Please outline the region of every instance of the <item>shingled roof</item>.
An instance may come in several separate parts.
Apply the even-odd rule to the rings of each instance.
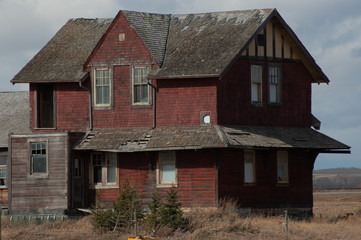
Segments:
[[[30,133],[30,129],[29,96],[29,92],[0,92],[0,148],[6,148],[8,145],[8,133]]]
[[[271,148],[286,149],[290,148],[303,149],[314,149],[321,152],[331,152],[335,150],[339,150],[345,152],[349,151],[350,147],[309,128],[262,127],[254,126],[223,126],[203,125],[201,126],[180,126],[149,128],[128,128],[106,129],[99,129],[88,132],[74,148],[76,150],[112,151],[119,152],[153,151],[168,150],[198,149],[213,148],[260,148],[267,149]]]
[[[98,42],[106,31],[113,19],[70,19],[27,65],[13,78],[12,83],[41,82],[77,82],[82,80],[88,73],[83,70],[83,66]]]
[[[176,15],[172,16],[170,31],[164,65],[157,71],[150,74],[155,78],[181,78],[204,77],[220,77],[226,69],[229,64],[240,54],[242,50],[250,41],[257,31],[266,21],[271,15],[274,9],[264,9],[260,10],[251,10],[208,13],[198,14]]]

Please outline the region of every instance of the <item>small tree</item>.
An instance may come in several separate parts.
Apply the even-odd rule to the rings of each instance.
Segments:
[[[161,221],[160,216],[160,209],[162,205],[161,201],[161,197],[159,193],[157,191],[152,193],[152,200],[151,204],[148,205],[150,210],[150,214],[147,217],[147,222],[149,226],[155,230],[155,228],[159,226]]]
[[[174,187],[171,187],[167,193],[166,197],[166,201],[160,208],[159,215],[160,213],[160,224],[169,226],[174,229],[182,229],[186,228],[188,224],[188,220],[187,219],[183,217],[183,212],[181,208],[181,204],[182,203],[178,202],[178,197],[177,192]]]
[[[117,198],[116,202],[113,203],[113,209],[106,209],[100,205],[100,201],[98,199],[96,206],[91,210],[93,214],[92,221],[93,219],[93,224],[97,227],[115,231],[119,227],[131,227],[135,212],[138,220],[143,219],[144,215],[141,200],[140,202],[139,197],[136,192],[135,186],[130,184],[129,180],[126,180],[121,187],[119,191],[119,195]]]

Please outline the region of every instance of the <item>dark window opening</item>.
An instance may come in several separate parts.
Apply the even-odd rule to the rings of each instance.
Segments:
[[[54,88],[52,84],[39,84],[37,87],[37,127],[40,128],[53,128],[55,127],[54,118],[54,94],[53,90]]]

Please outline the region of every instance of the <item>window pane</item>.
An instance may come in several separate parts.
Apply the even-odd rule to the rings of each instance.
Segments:
[[[46,156],[36,155],[38,156],[33,156],[33,173],[46,173]]]
[[[257,102],[259,101],[259,97],[258,93],[259,95],[258,90],[259,92],[258,84],[252,84],[252,94],[251,92],[252,96],[252,100],[253,102]]]
[[[103,89],[103,100],[102,104],[109,104],[110,102],[110,90],[109,86],[104,86]]]
[[[245,163],[244,175],[245,179],[245,183],[252,183],[254,182],[253,169],[253,163]]]
[[[142,85],[141,87],[141,91],[142,95],[141,98],[141,102],[146,102],[144,103],[148,102],[148,85]]]
[[[134,86],[134,94],[135,94],[134,98],[134,102],[136,103],[141,102],[141,85],[136,85],[138,86]]]
[[[162,171],[161,182],[175,182],[175,165],[163,165],[162,167]]]
[[[269,92],[270,96],[269,94],[270,102],[272,103],[276,103],[278,102],[277,93],[277,86],[278,85],[270,84]]]
[[[103,102],[102,91],[102,87],[97,86],[96,89],[96,104],[102,104]]]
[[[7,155],[0,155],[0,165],[6,165],[7,163]]]
[[[278,182],[288,182],[288,157],[287,152],[277,152],[277,164],[278,178]]]
[[[102,167],[100,166],[93,166],[93,183],[101,183],[102,181]]]
[[[114,166],[108,166],[107,169],[107,182],[110,183],[116,182],[116,167]]]

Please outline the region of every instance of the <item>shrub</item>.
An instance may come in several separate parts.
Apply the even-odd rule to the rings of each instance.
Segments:
[[[116,230],[119,228],[131,227],[135,214],[138,220],[144,219],[144,212],[143,214],[142,204],[136,192],[135,186],[130,184],[128,179],[123,184],[119,191],[119,195],[117,198],[116,202],[113,203],[113,209],[106,209],[102,207],[99,200],[97,200],[96,206],[92,208],[92,222],[95,227],[105,229],[112,230]],[[98,199],[102,198],[99,194]]]
[[[147,217],[147,223],[155,232],[155,228],[157,228],[160,224],[161,221],[160,216],[160,209],[162,205],[161,202],[161,198],[160,194],[156,191],[157,192],[153,192],[152,196],[152,200],[151,204],[148,205],[150,210],[150,212]]]

